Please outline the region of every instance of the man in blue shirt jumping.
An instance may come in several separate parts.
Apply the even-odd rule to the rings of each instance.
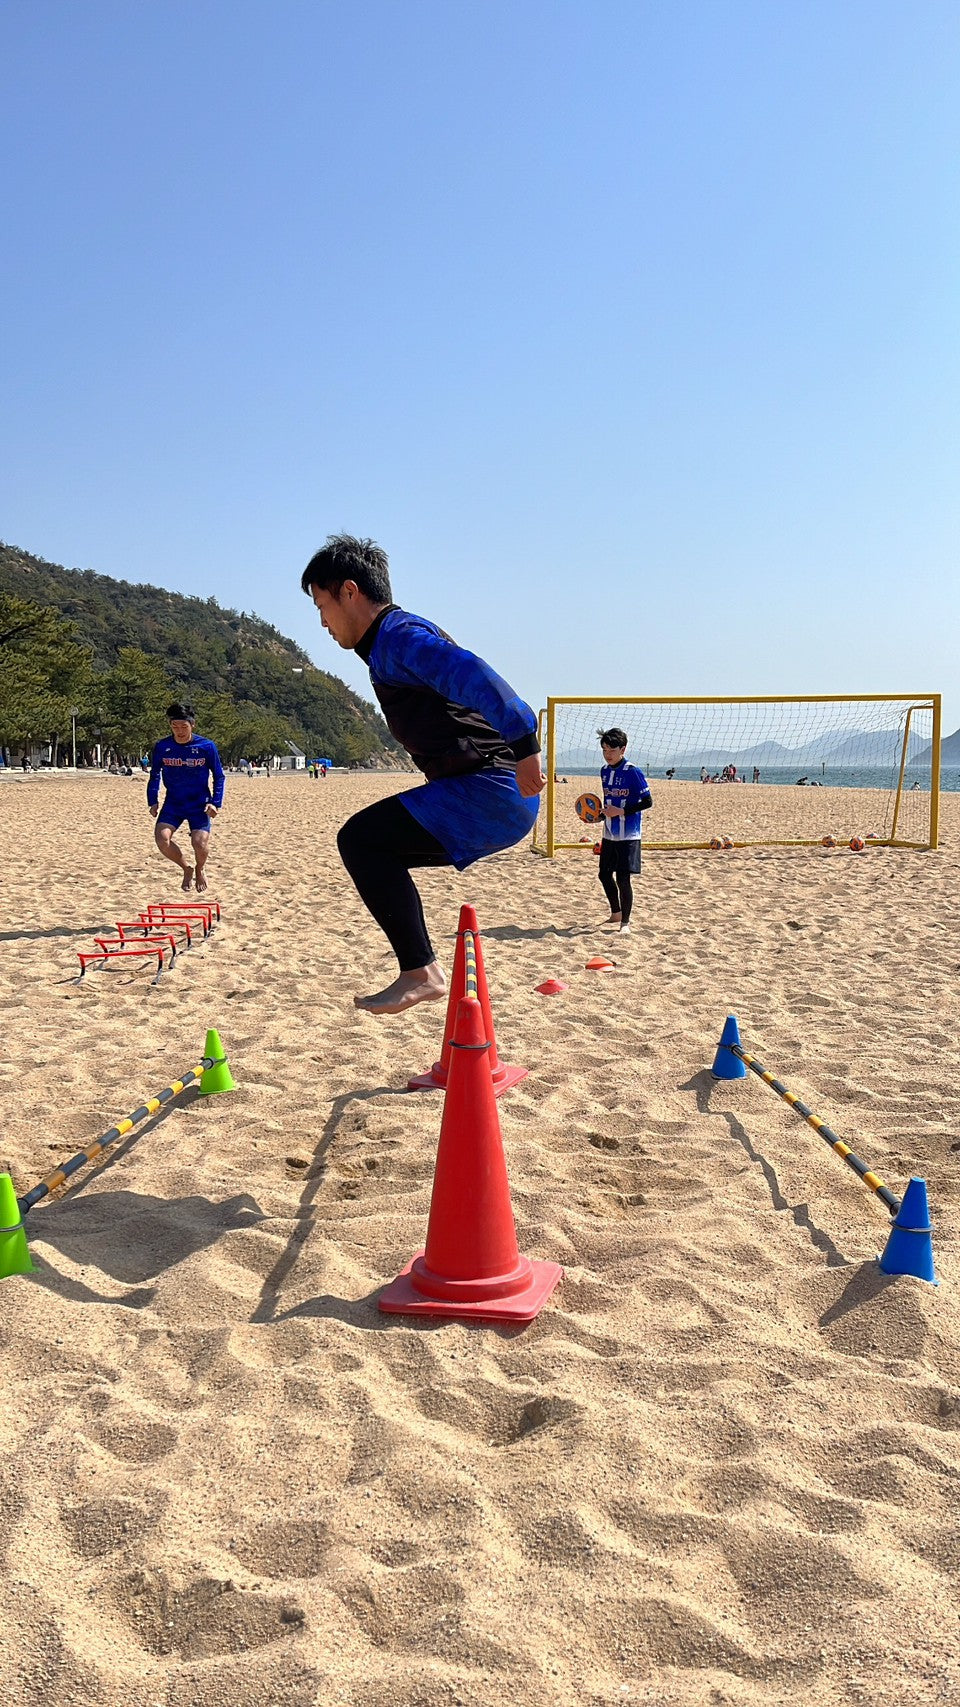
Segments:
[[[182,890],[187,893],[195,882],[198,893],[207,889],[204,868],[208,857],[210,828],[222,805],[224,789],[224,772],[215,742],[195,735],[195,718],[192,706],[178,702],[169,706],[166,713],[172,734],[160,740],[153,749],[147,789],[147,802],[151,815],[156,818],[155,841],[160,853],[180,867],[183,873]],[[185,818],[188,824],[195,861],[195,869],[184,857],[173,836]],[[158,806],[161,778],[166,789],[162,806]]]
[[[420,897],[409,871],[414,867],[452,865],[461,870],[481,857],[517,844],[532,830],[546,779],[541,771],[536,717],[528,705],[479,657],[461,648],[435,624],[393,604],[387,556],[373,541],[331,535],[302,574],[302,587],[319,609],[322,624],[343,649],[354,649],[368,666],[374,690],[390,730],[425,775],[427,783],[376,803],[350,818],[338,834],[338,849],[364,903],[388,938],[399,962],[399,977],[382,992],[355,997],[355,1005],[377,1015],[399,1013],[422,1001],[442,998],[447,982],[428,938]]]

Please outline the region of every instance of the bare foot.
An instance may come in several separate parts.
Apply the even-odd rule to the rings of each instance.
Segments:
[[[191,889],[193,879],[193,868],[190,866],[184,866],[183,871],[182,891],[187,892]]]
[[[607,921],[607,924],[620,926],[622,919],[622,914],[618,912],[616,913],[612,912]]]
[[[195,881],[195,887],[198,893],[206,890],[208,886],[205,876],[201,868],[197,867]]]
[[[353,998],[356,1007],[377,1015],[398,1014],[421,1002],[441,999],[446,994],[446,980],[442,969],[436,961],[423,968],[400,973],[394,983],[379,993]]]

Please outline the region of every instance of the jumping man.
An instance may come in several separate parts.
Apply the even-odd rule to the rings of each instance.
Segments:
[[[355,997],[355,1005],[377,1015],[398,1013],[422,1001],[442,998],[447,982],[428,938],[420,896],[410,874],[412,867],[453,865],[460,871],[478,859],[520,842],[532,829],[546,779],[541,771],[535,714],[483,660],[460,647],[436,625],[393,604],[387,556],[373,541],[332,535],[303,572],[302,586],[319,610],[322,624],[343,649],[354,649],[369,667],[371,682],[389,728],[427,778],[425,784],[369,806],[347,821],[338,834],[338,849],[364,903],[389,940],[399,963],[399,976],[382,992]]]
[[[166,709],[172,735],[160,740],[153,749],[147,792],[147,803],[152,817],[156,818],[155,841],[161,853],[180,867],[183,873],[182,890],[189,891],[194,881],[194,870],[173,838],[183,819],[187,820],[195,862],[195,882],[198,893],[207,889],[204,867],[208,858],[210,828],[222,805],[224,789],[224,774],[218,750],[213,741],[195,735],[195,719],[193,707],[175,702]],[[163,806],[158,806],[161,777],[165,788]],[[212,778],[212,796],[208,786],[208,778]]]

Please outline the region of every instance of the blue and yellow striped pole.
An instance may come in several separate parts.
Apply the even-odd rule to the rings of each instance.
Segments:
[[[740,1071],[732,1072],[728,1054],[752,1072],[780,1096],[799,1116],[803,1118],[881,1200],[894,1217],[901,1209],[901,1199],[896,1196],[876,1173],[871,1170],[839,1136],[794,1093],[742,1047],[735,1017],[731,1015],[726,1022],[713,1067],[714,1076],[723,1079],[741,1075]]]

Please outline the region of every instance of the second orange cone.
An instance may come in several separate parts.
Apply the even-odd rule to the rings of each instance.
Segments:
[[[451,1046],[459,1002],[466,994],[466,974],[465,935],[473,935],[476,957],[477,995],[482,1011],[485,1038],[490,1044],[489,1068],[496,1097],[527,1076],[528,1069],[499,1061],[476,912],[472,905],[462,904],[460,913],[454,962],[444,1029],[444,1039],[440,1058],[428,1072],[412,1077],[408,1082],[408,1090],[444,1089],[447,1085],[450,1063]]]

